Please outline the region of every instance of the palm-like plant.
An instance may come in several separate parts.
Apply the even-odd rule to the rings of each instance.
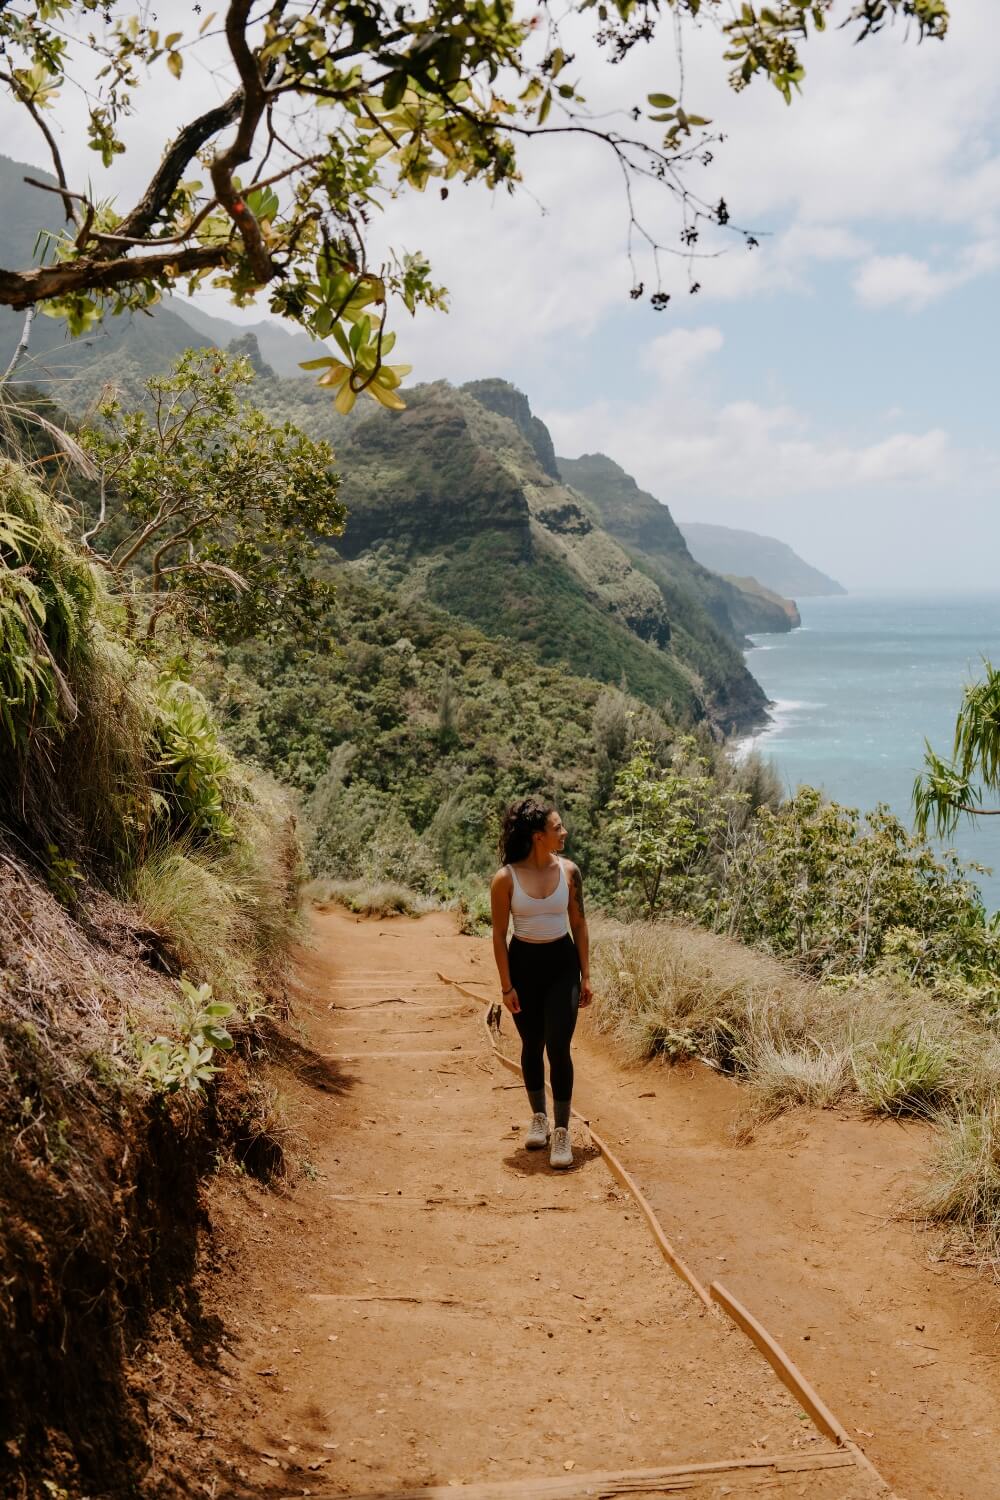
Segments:
[[[913,794],[916,827],[923,836],[930,826],[940,838],[952,833],[963,815],[971,817],[1000,816],[1000,809],[982,806],[984,791],[1000,792],[1000,671],[984,656],[984,679],[966,687],[957,719],[951,758],[941,756],[926,742],[924,770],[915,779]]]

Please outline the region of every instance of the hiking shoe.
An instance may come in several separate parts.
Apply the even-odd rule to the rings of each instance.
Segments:
[[[533,1116],[524,1142],[526,1149],[531,1150],[543,1149],[549,1142],[549,1125],[547,1117],[544,1113],[536,1112]]]
[[[550,1166],[554,1168],[570,1168],[573,1164],[573,1155],[569,1130],[565,1127],[556,1127],[553,1132],[550,1156]]]

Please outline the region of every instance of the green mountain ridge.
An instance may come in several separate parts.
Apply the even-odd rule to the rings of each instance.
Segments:
[[[723,732],[761,721],[767,704],[762,691],[746,669],[735,632],[712,620],[692,590],[682,588],[630,553],[606,529],[591,500],[548,472],[546,460],[555,468],[549,435],[521,393],[504,381],[480,381],[458,390],[442,382],[409,390],[405,413],[376,413],[345,429],[336,446],[351,519],[337,550],[379,581],[412,596],[419,594],[489,633],[531,644],[539,661],[566,664],[571,671],[614,684],[624,679],[631,693],[684,719],[709,718]]]
[[[752,632],[787,631],[800,623],[792,601],[770,598],[706,568],[693,558],[667,506],[640,487],[615,461],[600,453],[558,460],[561,475],[594,503],[603,525],[664,588],[684,591],[697,599],[719,629],[739,639]]]

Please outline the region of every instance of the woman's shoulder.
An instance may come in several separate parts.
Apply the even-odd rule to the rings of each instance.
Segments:
[[[491,888],[507,886],[512,884],[512,875],[510,865],[503,865],[496,870],[491,882]]]

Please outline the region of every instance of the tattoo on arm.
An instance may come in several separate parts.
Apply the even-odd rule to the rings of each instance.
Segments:
[[[581,918],[585,918],[585,913],[582,883],[582,878],[578,867],[574,867],[571,878],[573,891],[578,911]]]

